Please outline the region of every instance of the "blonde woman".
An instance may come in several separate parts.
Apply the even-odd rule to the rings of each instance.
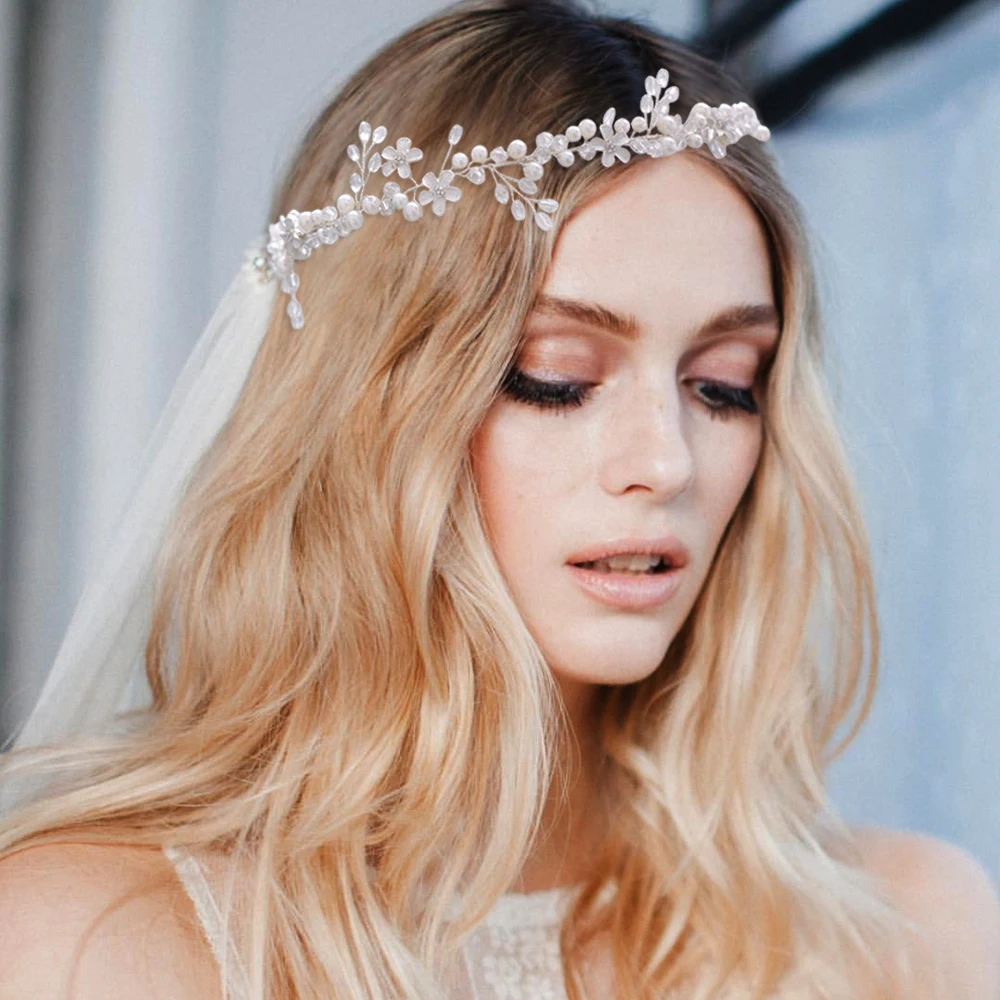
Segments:
[[[40,705],[4,765],[8,807],[0,828],[0,998],[7,1000],[450,998],[950,998],[997,1000],[1000,906],[981,865],[962,850],[924,835],[844,825],[823,793],[823,768],[857,731],[872,697],[878,646],[866,538],[823,386],[821,333],[806,242],[797,209],[734,79],[681,44],[632,21],[598,17],[570,0],[476,0],[451,7],[388,44],[349,80],[309,131],[273,204],[270,244],[237,278],[188,365],[116,548],[78,610]],[[660,136],[698,120],[698,102],[746,125],[725,136],[702,131],[645,156],[612,123],[660,116]],[[531,135],[550,155],[503,175]]]

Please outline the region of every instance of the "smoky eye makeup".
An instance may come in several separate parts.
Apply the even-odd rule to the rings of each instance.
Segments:
[[[509,372],[502,385],[502,392],[513,400],[551,412],[562,413],[583,406],[595,388],[595,383],[572,381],[554,381],[538,379],[514,367]],[[690,383],[695,397],[713,419],[727,419],[742,413],[749,415],[757,415],[759,410],[753,389],[734,386],[719,381],[702,379],[690,379]]]
[[[580,377],[581,369],[594,371],[594,359],[590,350],[571,349],[567,355],[562,342],[554,352],[551,343],[535,340],[536,349],[520,352],[503,379],[501,391],[508,399],[547,412],[561,414],[584,406],[601,383],[599,379]],[[759,364],[754,363],[755,375],[747,385],[745,353],[737,359],[711,348],[704,362],[691,367],[702,369],[682,379],[683,391],[713,419],[725,419],[739,415],[758,416],[764,371]]]

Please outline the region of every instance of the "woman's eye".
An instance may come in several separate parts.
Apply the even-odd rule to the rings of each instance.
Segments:
[[[515,368],[510,370],[501,387],[505,393],[515,400],[558,412],[581,406],[590,395],[595,385],[582,382],[553,382],[534,378]],[[694,380],[697,396],[709,410],[712,418],[728,419],[740,411],[756,415],[759,411],[752,390],[709,380]]]
[[[699,397],[709,409],[711,417],[726,419],[741,411],[751,414],[757,414],[759,409],[751,389],[732,386],[723,383],[705,380],[695,380],[694,384]]]
[[[505,377],[502,387],[503,391],[513,399],[557,412],[580,406],[589,397],[593,384],[578,382],[553,382],[536,379],[515,368]]]

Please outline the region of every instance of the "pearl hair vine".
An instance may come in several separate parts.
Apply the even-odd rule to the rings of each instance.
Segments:
[[[678,87],[669,85],[669,72],[662,67],[655,76],[646,76],[640,116],[616,119],[614,106],[607,109],[599,126],[586,118],[557,135],[542,131],[535,138],[535,148],[531,153],[520,138],[488,151],[484,145],[475,145],[469,154],[451,152],[464,135],[462,125],[454,124],[448,134],[449,145],[437,174],[430,172],[403,191],[395,181],[385,183],[381,197],[364,191],[370,177],[379,171],[387,178],[395,172],[402,180],[411,178],[411,164],[422,159],[423,153],[405,136],[380,151],[373,149],[387,138],[387,128],[362,122],[357,133],[363,146],[348,145],[347,156],[360,168],[350,176],[351,193],[340,194],[335,205],[309,211],[291,211],[270,225],[266,252],[254,255],[249,264],[267,280],[278,278],[281,290],[290,296],[286,311],[295,330],[304,327],[304,313],[296,295],[300,283],[294,262],[308,258],[318,246],[332,244],[362,227],[365,215],[389,215],[400,210],[407,221],[419,220],[427,203],[435,215],[443,216],[448,202],[458,202],[463,191],[452,182],[460,177],[478,185],[493,177],[497,202],[508,205],[514,220],[524,221],[529,210],[537,227],[550,231],[559,204],[555,199],[534,197],[546,163],[553,158],[565,168],[574,164],[576,155],[588,161],[600,153],[603,167],[629,161],[632,152],[657,158],[706,144],[715,158],[725,157],[726,146],[748,135],[765,142],[771,134],[746,102],[715,107],[699,102],[692,106],[686,121],[668,111],[679,95]],[[522,173],[517,179],[504,171],[510,167]],[[450,154],[451,167],[444,169]]]

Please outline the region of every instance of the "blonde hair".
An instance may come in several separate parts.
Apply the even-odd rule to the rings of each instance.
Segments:
[[[279,301],[241,397],[182,499],[162,554],[146,660],[153,703],[132,735],[26,754],[40,766],[65,770],[64,786],[0,824],[0,853],[64,839],[220,849],[245,866],[249,918],[244,951],[254,997],[432,997],[457,944],[515,879],[537,832],[564,734],[552,677],[508,590],[484,532],[468,458],[468,442],[499,391],[564,221],[631,166],[594,163],[547,169],[543,190],[562,204],[552,232],[510,219],[487,186],[470,186],[442,218],[381,218],[299,265],[307,328],[291,332]],[[683,988],[686,997],[913,998],[906,923],[879,894],[852,836],[827,799],[821,775],[866,718],[875,685],[878,637],[867,542],[825,389],[817,300],[800,213],[762,144],[744,139],[714,162],[756,209],[769,244],[782,332],[762,401],[764,440],[758,468],[727,530],[699,599],[659,668],[643,682],[602,690],[603,785],[611,823],[598,865],[563,925],[561,943],[570,1000],[588,995],[581,971],[590,942],[609,936],[618,997],[651,1000]],[[270,214],[324,205],[347,188],[352,165],[343,155],[362,118],[413,138],[430,165],[439,162],[451,123],[464,123],[468,144],[504,142],[639,104],[645,76],[667,66],[682,95],[674,110],[746,99],[739,84],[707,58],[635,21],[594,16],[572,0],[476,0],[448,7],[391,42],[354,73],[307,133]],[[833,736],[856,708],[855,719],[835,747]]]

